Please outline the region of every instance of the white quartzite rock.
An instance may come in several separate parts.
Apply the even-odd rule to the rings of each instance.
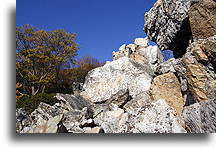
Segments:
[[[124,113],[124,110],[119,108],[116,106],[114,106],[112,110],[103,112],[98,115],[94,120],[96,124],[100,125],[103,129],[105,133],[126,133],[128,130],[128,123],[127,125],[128,117],[128,113]]]
[[[161,99],[154,102],[147,104],[137,112],[137,114],[132,117],[131,116],[129,121],[130,125],[130,131],[134,133],[186,133],[186,131],[182,126],[179,121],[181,119],[177,119],[175,115],[176,114],[174,110],[162,99]]]
[[[169,45],[177,33],[180,29],[182,22],[188,15],[187,13],[189,9],[191,4],[191,0],[186,1],[176,0],[158,0],[150,10],[150,11],[145,14],[145,25],[144,27],[145,31],[151,40],[155,41],[159,45],[160,49],[165,49],[169,48]]]
[[[149,46],[148,40],[147,36],[146,38],[136,38],[134,42],[135,45],[139,48],[145,48]]]
[[[136,63],[128,58],[124,57],[121,58],[115,61],[108,63],[101,67],[95,69],[89,72],[86,78],[86,80],[84,86],[84,90],[86,90],[80,94],[85,98],[88,99],[93,102],[100,102],[108,100],[111,96],[115,94],[121,90],[129,90],[129,94],[133,97],[135,97],[140,94],[149,91],[152,79],[152,71],[147,65],[143,66]]]
[[[163,62],[163,57],[161,53],[161,52],[157,46],[150,46],[148,42],[148,38],[147,37],[145,38],[136,38],[134,42],[134,44],[130,44],[126,45],[127,44],[122,45],[117,52],[113,52],[113,60],[116,60],[122,57],[129,57],[129,58],[134,60],[134,61],[139,63],[143,65],[149,64],[150,67],[154,70],[156,70],[156,66],[160,63]]]
[[[188,106],[184,108],[183,115],[185,122],[187,131],[190,133],[215,133],[216,129],[215,110],[216,101],[215,99],[213,100],[203,101],[199,103],[196,103],[192,105]]]

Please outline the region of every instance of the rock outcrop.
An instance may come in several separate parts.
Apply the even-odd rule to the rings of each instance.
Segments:
[[[151,40],[156,42],[161,50],[170,49],[174,51],[175,57],[180,57],[185,54],[185,50],[190,42],[192,42],[192,40],[203,39],[214,36],[215,32],[215,26],[214,22],[216,9],[215,2],[211,0],[189,0],[185,1],[179,0],[158,0],[150,11],[145,14],[145,22],[144,29],[147,34]]]
[[[216,5],[215,1],[209,0],[200,0],[196,1],[192,0],[186,1],[174,0],[176,1],[162,0],[158,0],[151,10],[145,14],[146,23],[144,29],[151,40],[156,42],[161,50],[170,49],[174,51],[174,56],[178,58],[178,59],[173,58],[160,64],[156,69],[155,74],[160,76],[155,77],[161,77],[165,74],[171,73],[175,73],[181,85],[181,92],[184,98],[184,110],[182,115],[185,119],[186,123],[186,128],[188,132],[199,133],[204,133],[215,132],[215,113],[214,109],[215,101],[215,40],[215,23],[214,25]],[[155,95],[160,95],[159,90]],[[163,89],[167,87],[164,85]]]
[[[165,74],[155,77],[152,83],[151,90],[151,98],[154,100],[164,99],[167,103],[167,104],[176,109],[178,115],[181,115],[183,108],[184,104],[185,104],[184,100],[182,96],[181,90],[181,86],[175,74],[170,72],[170,73]]]
[[[212,0],[199,0],[199,2],[191,6],[188,12],[189,19],[192,33],[192,36],[194,40],[201,39],[205,39],[211,37],[215,35],[215,23],[216,9],[216,5],[214,1]]]
[[[214,133],[216,132],[215,129],[216,124],[215,119],[215,112],[216,100],[214,99],[215,100],[202,101],[204,102],[196,103],[195,104],[185,107],[185,108],[183,112],[183,116],[185,121],[187,131],[190,133]]]
[[[162,50],[166,49],[179,50],[182,48],[186,48],[190,39],[191,35],[191,33],[188,16],[188,12],[191,5],[191,3],[195,0],[189,0],[185,1],[179,0],[158,0],[151,9],[150,11],[145,14],[145,22],[144,29],[150,39],[158,44],[158,47]]]
[[[88,74],[86,78],[84,86],[83,86],[85,91],[83,91],[80,95],[94,103],[99,102],[103,102],[109,99],[121,90],[129,90],[129,94],[134,98],[144,94],[148,93],[151,84],[153,73],[152,69],[147,65],[142,65],[127,57],[123,57],[111,62],[107,63],[103,66],[92,70]]]
[[[83,87],[75,94],[55,94],[58,102],[52,106],[41,102],[37,108],[30,114],[26,113],[24,109],[16,109],[16,132],[19,133],[215,133],[215,83],[215,39],[212,22],[213,16],[215,16],[215,2],[208,0],[190,0],[186,1],[178,0],[158,0],[150,11],[145,14],[145,30],[149,38],[157,43],[159,47],[150,45],[147,38],[136,38],[134,44],[122,45],[117,52],[113,52],[113,60],[100,67],[91,70],[86,77]],[[160,50],[169,49],[174,51],[174,58],[164,61]],[[198,27],[197,23],[198,21],[202,21]]]
[[[22,125],[27,122],[29,124],[20,128],[17,132],[24,133],[56,133],[58,128],[58,125],[62,118],[63,110],[57,107],[57,104],[53,106],[51,106],[42,102],[41,102],[36,110],[31,113],[30,115],[26,116],[24,111],[17,117],[25,115],[19,122],[16,123],[21,123]],[[21,109],[17,109],[17,112],[21,111],[19,110]]]
[[[130,124],[131,132],[136,133],[186,133],[186,130],[182,127],[184,127],[184,124],[181,119],[180,119],[176,116],[176,112],[162,99],[159,99],[159,100],[149,103],[148,103],[144,106],[136,113],[130,118]]]
[[[116,60],[122,57],[127,57],[134,60],[136,62],[140,64],[144,65],[148,64],[152,69],[153,71],[162,61],[163,63],[163,57],[160,51],[157,46],[151,46],[148,41],[148,38],[136,38],[133,44],[125,45],[127,44],[122,45],[119,49],[119,51],[115,52],[113,50],[113,60]]]
[[[208,59],[208,54],[209,56],[208,51],[209,51],[214,54],[216,52],[213,52],[215,47],[210,45],[213,45],[214,39],[214,37],[212,37],[208,39],[201,39],[192,43],[187,49],[187,53],[183,56],[182,60],[184,64],[186,69],[186,73],[185,75],[187,79],[188,85],[189,86],[192,93],[192,94],[197,101],[201,101],[210,99],[214,99],[215,96],[214,91],[215,84],[214,83],[215,75],[214,68],[212,64],[214,60],[212,62],[211,59],[212,54]]]

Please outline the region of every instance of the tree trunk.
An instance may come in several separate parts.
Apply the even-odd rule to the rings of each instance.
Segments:
[[[32,92],[32,96],[36,95],[35,94],[35,87],[33,85],[31,88]]]
[[[30,87],[32,88],[32,96],[36,95],[38,93],[39,89],[38,88],[35,92],[35,87],[34,86]]]
[[[43,85],[42,88],[42,93],[46,92],[45,91],[45,85]]]

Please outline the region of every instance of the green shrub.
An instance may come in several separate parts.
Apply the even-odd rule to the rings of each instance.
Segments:
[[[18,100],[17,100],[16,104],[16,108],[24,108],[27,113],[31,113],[32,112],[37,108],[41,101],[42,102],[43,102],[50,105],[53,105],[59,101],[54,97],[55,95],[56,94],[51,94],[41,93],[39,94],[38,94],[34,96],[23,96]]]

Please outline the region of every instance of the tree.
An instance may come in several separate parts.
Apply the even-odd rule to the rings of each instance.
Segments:
[[[40,30],[30,25],[24,25],[24,26],[16,28],[16,65],[17,81],[21,81],[22,84],[26,86],[23,88],[27,94],[35,95],[41,92],[43,93],[47,85],[58,77],[58,74],[62,67],[69,67],[75,63],[74,57],[77,55],[78,47],[77,43],[75,41],[77,34],[72,34],[68,33],[63,30],[59,30],[51,31]]]
[[[19,89],[22,87],[22,84],[18,83],[16,83],[16,100],[19,100],[23,95],[24,94],[20,93]]]
[[[78,87],[74,85],[79,85],[80,83],[84,83],[86,75],[87,75],[89,71],[95,68],[104,65],[101,63],[96,59],[89,56],[86,56],[82,58],[77,60],[76,61],[74,67],[67,69],[63,69],[59,71],[58,76],[54,82],[50,84],[48,92],[68,93],[72,93],[74,89],[74,88]],[[58,83],[53,83],[56,82]]]
[[[73,75],[77,82],[82,83],[84,83],[85,79],[86,76],[89,71],[95,68],[103,65],[103,63],[101,63],[96,59],[89,56],[85,56],[82,58],[77,60],[76,63],[77,68],[75,68],[74,72],[75,74]]]

